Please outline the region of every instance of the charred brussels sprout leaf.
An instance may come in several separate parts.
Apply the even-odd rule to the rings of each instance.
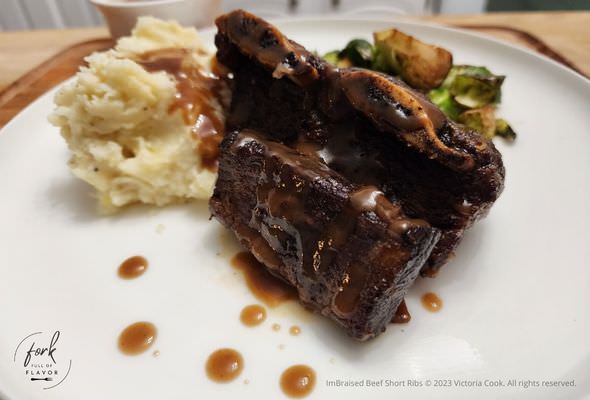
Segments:
[[[457,121],[479,132],[483,136],[490,139],[496,134],[496,122],[494,110],[492,106],[488,105],[481,108],[468,110],[460,114]]]
[[[487,104],[491,104],[496,102],[500,95],[501,85],[505,77],[477,77],[465,75],[458,75],[448,89],[456,102],[467,108],[477,108],[482,107]]]
[[[448,74],[444,80],[441,86],[448,88],[459,74],[460,75],[487,77],[493,76],[490,70],[483,66],[461,65],[454,65],[450,70]]]
[[[495,106],[501,101],[501,87],[506,77],[492,74],[488,68],[481,66],[459,65],[452,67],[440,88],[434,90],[429,93],[429,97],[437,105],[452,119],[461,123],[479,132],[488,139],[496,135],[512,140],[516,137],[516,133],[505,120],[495,118]]]
[[[466,108],[479,108],[486,105],[499,102],[501,95],[501,87],[505,77],[492,74],[486,67],[460,65],[453,67],[444,81],[442,87],[448,88],[455,101],[462,106]]]
[[[495,134],[504,138],[511,141],[515,139],[517,135],[516,134],[516,133],[507,122],[503,119],[496,119],[496,130]]]
[[[450,118],[456,121],[461,113],[462,109],[454,100],[451,95],[448,89],[442,87],[430,91],[428,94],[429,99],[437,106]]]

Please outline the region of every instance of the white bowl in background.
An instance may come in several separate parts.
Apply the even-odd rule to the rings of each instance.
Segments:
[[[175,20],[184,26],[192,26],[200,28],[211,25],[215,17],[221,14],[221,0],[142,0],[138,1],[128,0],[90,0],[91,3],[95,5],[104,17],[108,25],[111,36],[115,39],[129,34],[135,25],[138,17],[143,16],[151,16],[166,20]]]

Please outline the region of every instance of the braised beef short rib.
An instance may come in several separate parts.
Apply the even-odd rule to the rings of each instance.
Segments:
[[[256,132],[246,129],[227,134],[221,146],[219,178],[210,204],[214,214],[223,224],[233,230],[242,243],[274,274],[296,287],[302,303],[338,322],[355,338],[362,340],[380,333],[391,319],[410,284],[414,281],[440,234],[425,221],[407,218],[398,205],[393,205],[374,185],[354,185],[319,160],[299,153],[295,150]]]
[[[391,318],[403,295],[418,273],[433,276],[452,254],[466,229],[486,213],[502,191],[505,174],[501,156],[492,143],[474,132],[452,122],[421,94],[393,77],[364,69],[337,69],[284,36],[273,26],[252,14],[239,10],[217,18],[217,60],[233,72],[232,102],[219,164],[219,176],[211,203],[212,214],[230,228],[269,270],[294,285],[298,290],[302,302],[343,325],[353,337],[362,340],[379,334]],[[347,312],[343,313],[336,300],[353,287],[356,294],[347,297]],[[300,194],[295,183],[300,181],[306,189]],[[318,251],[325,255],[316,269]]]

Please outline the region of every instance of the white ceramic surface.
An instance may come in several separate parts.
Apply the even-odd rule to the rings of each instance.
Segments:
[[[513,145],[497,140],[507,168],[506,189],[488,217],[468,232],[455,257],[436,279],[419,279],[406,299],[413,318],[408,325],[391,325],[386,333],[369,343],[354,343],[329,321],[300,311],[296,304],[270,310],[268,320],[260,328],[246,329],[237,318],[243,305],[256,302],[228,262],[234,252],[217,221],[209,221],[206,205],[196,204],[160,209],[134,208],[112,217],[97,216],[89,187],[72,177],[66,167],[67,149],[57,130],[46,123],[54,91],[43,96],[14,119],[0,133],[1,208],[0,213],[0,391],[8,399],[276,399],[283,398],[277,381],[284,367],[302,362],[315,368],[319,380],[311,398],[444,399],[588,399],[590,368],[590,207],[590,133],[590,82],[548,59],[469,33],[444,28],[399,22],[396,27],[452,50],[456,62],[486,65],[494,72],[507,74],[500,114],[513,124],[520,136]],[[29,333],[61,331],[57,363],[73,362],[68,378],[59,386],[46,391],[23,375],[22,348],[13,361],[16,346]],[[278,22],[285,33],[311,49],[325,51],[343,46],[351,37],[370,37],[371,31],[390,27],[391,22],[309,20]],[[160,330],[153,349],[161,351],[158,358],[148,353],[130,358],[119,353],[115,342],[124,326],[139,320],[153,321]],[[208,354],[219,347],[233,347],[241,351],[247,364],[240,379],[224,386],[210,382],[203,371]],[[484,382],[488,380],[575,380],[576,386],[568,389],[459,386],[454,379]],[[116,274],[117,265],[133,254],[145,255],[152,264],[145,275],[134,281],[121,281]],[[337,388],[325,385],[328,379],[378,379],[403,380],[405,387]],[[427,313],[418,301],[425,291],[437,292],[445,302],[441,313]],[[293,338],[286,332],[293,323],[302,327],[302,335]],[[284,327],[278,334],[270,328],[275,321]],[[408,386],[407,379],[422,382],[422,387]],[[202,34],[212,45],[213,31]],[[433,387],[437,379],[452,386]]]
[[[221,0],[117,0],[88,0],[94,4],[103,15],[108,25],[111,35],[114,39],[124,36],[129,35],[136,23],[138,17],[143,16],[151,16],[166,20],[174,20],[185,26],[192,26],[200,28],[211,25],[215,17],[221,13]]]

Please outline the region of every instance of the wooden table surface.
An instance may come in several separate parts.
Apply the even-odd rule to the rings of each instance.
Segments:
[[[474,15],[464,15],[421,17],[407,17],[409,18],[444,24],[467,25],[498,25],[522,30],[534,35],[558,52],[588,76],[590,76],[590,12],[541,12],[537,13],[497,13]],[[106,28],[86,28],[80,29],[5,32],[0,33],[0,91],[25,73],[52,56],[74,44],[90,39],[106,37],[108,34]]]

